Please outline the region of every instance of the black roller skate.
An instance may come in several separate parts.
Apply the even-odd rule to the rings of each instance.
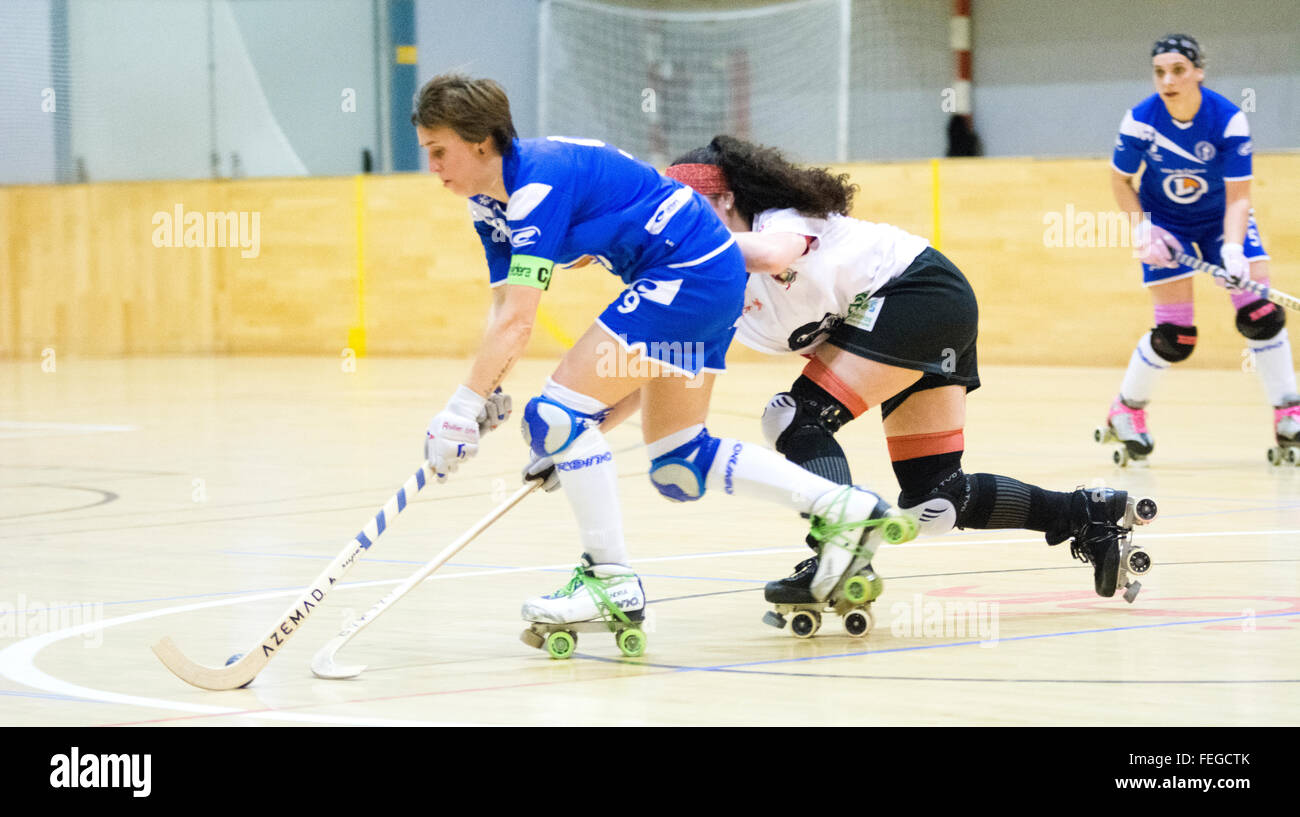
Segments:
[[[1056,544],[1070,537],[1072,556],[1094,566],[1095,593],[1103,597],[1113,597],[1118,588],[1124,588],[1124,599],[1132,604],[1141,589],[1140,582],[1130,579],[1130,575],[1144,575],[1153,564],[1148,554],[1140,547],[1132,543],[1133,526],[1147,524],[1157,516],[1156,502],[1149,498],[1132,498],[1126,492],[1104,488],[1078,489],[1071,499],[1070,527],[1048,538],[1049,544]]]
[[[837,603],[817,602],[811,592],[811,586],[819,565],[818,556],[812,556],[796,565],[791,576],[767,583],[764,594],[765,600],[775,606],[775,610],[766,612],[763,622],[780,629],[789,624],[791,632],[797,637],[810,638],[820,629],[822,613],[833,612],[841,616],[847,633],[855,637],[862,637],[868,634],[874,625],[871,603],[883,593],[883,582],[874,572],[870,563],[854,577],[854,588],[863,591],[850,600],[847,593]]]

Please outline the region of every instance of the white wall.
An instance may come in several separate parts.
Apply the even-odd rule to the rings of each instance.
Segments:
[[[60,99],[54,98],[55,111],[42,110],[47,88],[53,88],[54,81],[49,44],[51,4],[48,0],[0,3],[0,184],[39,183],[53,182],[56,178],[55,127]]]
[[[1028,0],[978,0],[974,4],[974,109],[976,126],[988,155],[1108,156],[1123,112],[1154,91],[1150,78],[1150,48],[1156,39],[1172,31],[1195,36],[1207,54],[1206,86],[1242,105],[1244,88],[1254,89],[1257,110],[1247,113],[1257,150],[1300,148],[1300,4],[1292,0],[1143,0],[1091,0],[1081,3]]]

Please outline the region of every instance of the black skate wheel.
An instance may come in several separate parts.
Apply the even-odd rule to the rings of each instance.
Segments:
[[[848,613],[844,618],[844,626],[847,633],[852,636],[857,637],[861,637],[867,634],[872,626],[868,615],[861,611],[855,610]]]
[[[1129,553],[1127,561],[1128,563],[1127,569],[1131,572],[1140,575],[1148,572],[1152,564],[1151,558],[1144,550],[1136,549]]]
[[[762,618],[762,622],[778,629],[783,629],[786,625],[787,621],[783,616],[775,611],[767,611]]]
[[[820,617],[817,613],[810,611],[799,611],[792,616],[790,623],[791,632],[798,638],[810,638],[816,633],[820,626]]]
[[[1143,522],[1149,522],[1155,519],[1158,512],[1158,508],[1156,503],[1152,498],[1144,497],[1136,501],[1134,510],[1137,518]]]

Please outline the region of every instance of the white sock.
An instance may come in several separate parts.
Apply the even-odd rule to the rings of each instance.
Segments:
[[[1151,336],[1149,332],[1140,339],[1132,355],[1121,386],[1120,395],[1127,403],[1139,407],[1143,406],[1150,400],[1152,392],[1161,375],[1170,368],[1170,363],[1156,354],[1151,344]]]
[[[1266,392],[1271,406],[1276,407],[1281,405],[1287,397],[1296,395],[1297,389],[1292,353],[1287,331],[1285,327],[1279,334],[1268,340],[1248,340],[1248,345],[1253,353],[1256,369]]]
[[[559,479],[577,520],[582,547],[595,564],[626,563],[627,558],[617,481],[617,470],[608,443],[598,428],[592,427],[584,431],[564,450],[553,458],[557,468]],[[602,403],[548,380],[542,394],[580,412],[594,415],[608,407]]]
[[[709,490],[721,490],[728,494],[744,494],[770,502],[786,505],[801,513],[809,513],[816,499],[830,491],[844,487],[795,465],[778,453],[759,445],[728,438],[722,438],[713,463],[705,481]]]

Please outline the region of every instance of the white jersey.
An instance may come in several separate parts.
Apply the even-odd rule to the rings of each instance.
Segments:
[[[869,320],[875,313],[866,304],[872,293],[901,274],[929,244],[927,240],[887,224],[871,223],[835,214],[824,219],[804,216],[794,209],[767,210],[754,217],[753,232],[790,232],[810,238],[807,251],[781,276],[751,274],[748,279],[742,316],[737,328],[737,338],[748,347],[767,354],[807,352],[821,343],[834,327],[845,320]]]

